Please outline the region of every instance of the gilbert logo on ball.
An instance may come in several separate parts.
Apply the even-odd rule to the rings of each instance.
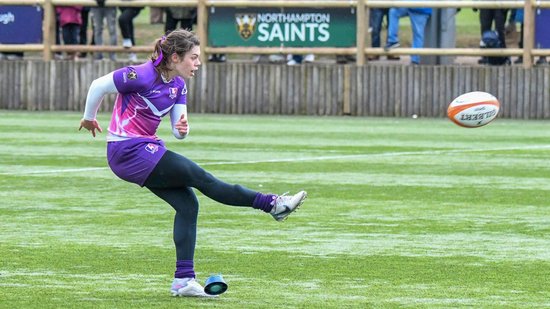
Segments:
[[[456,124],[463,127],[474,128],[483,126],[489,123],[497,117],[500,108],[500,104],[497,98],[491,94],[486,92],[476,91],[463,94],[456,98],[449,105],[447,111],[447,116]]]

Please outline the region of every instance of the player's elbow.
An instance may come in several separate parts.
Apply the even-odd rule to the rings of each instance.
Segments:
[[[90,83],[89,91],[95,93],[103,95],[105,95],[107,92],[105,88],[105,86],[101,79],[98,78],[98,79],[93,80],[91,84]]]

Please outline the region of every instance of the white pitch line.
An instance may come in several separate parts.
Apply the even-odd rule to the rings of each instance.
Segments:
[[[542,145],[544,146],[513,147],[486,149],[458,149],[446,150],[424,151],[400,152],[393,152],[347,155],[330,156],[310,157],[279,159],[244,161],[232,161],[210,162],[200,163],[201,166],[228,165],[247,164],[272,163],[297,162],[313,161],[334,160],[361,158],[390,156],[423,155],[434,155],[458,153],[474,152],[497,151],[522,150],[550,149],[550,145]],[[91,167],[87,168],[60,169],[56,170],[42,170],[25,172],[11,173],[0,173],[0,175],[14,176],[25,175],[58,174],[62,173],[81,172],[104,170],[109,169],[109,167]]]
[[[465,149],[443,150],[423,151],[401,152],[393,152],[377,153],[365,154],[347,155],[331,156],[311,157],[265,160],[243,161],[214,162],[199,164],[202,165],[225,165],[246,164],[269,163],[295,162],[312,161],[334,160],[359,158],[374,157],[396,156],[409,155],[436,155],[448,153],[458,153],[475,152],[496,151],[521,150],[544,149],[550,149],[550,145],[546,145],[542,146],[518,147],[486,149]]]
[[[14,176],[23,175],[44,174],[52,174],[68,172],[83,172],[101,170],[107,169],[109,167],[90,167],[88,168],[76,168],[70,169],[48,170],[43,170],[33,171],[23,172],[11,173],[7,172],[5,173],[0,173],[0,175]]]

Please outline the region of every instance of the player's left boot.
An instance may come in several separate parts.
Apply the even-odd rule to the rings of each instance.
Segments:
[[[171,292],[172,296],[193,297],[217,297],[217,295],[209,295],[204,292],[204,288],[193,278],[174,278],[171,288]]]
[[[270,212],[274,219],[278,221],[283,221],[293,212],[298,209],[307,197],[307,192],[301,191],[296,194],[292,196],[287,196],[284,194],[277,197],[274,206]]]

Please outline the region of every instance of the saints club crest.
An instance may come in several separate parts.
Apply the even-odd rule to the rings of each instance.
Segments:
[[[256,14],[236,14],[235,19],[236,17],[237,29],[237,30],[239,34],[244,40],[248,40],[254,33],[256,29],[256,20],[257,22]]]

